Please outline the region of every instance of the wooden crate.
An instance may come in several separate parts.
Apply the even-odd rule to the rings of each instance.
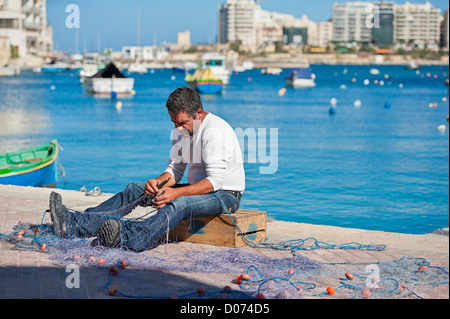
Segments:
[[[230,247],[240,247],[246,245],[246,242],[228,214],[224,214],[216,217],[208,217],[187,219],[182,222],[174,229],[170,232],[169,237],[172,241],[183,241]],[[245,210],[242,209],[231,215],[234,221],[244,235],[247,240],[254,242],[260,242],[266,238],[266,212],[259,211]]]

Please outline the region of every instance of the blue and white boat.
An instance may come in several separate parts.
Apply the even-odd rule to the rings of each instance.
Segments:
[[[59,73],[68,72],[70,69],[68,64],[61,62],[56,62],[54,61],[50,63],[42,66],[41,68],[41,72],[54,74],[55,73]]]
[[[296,69],[291,69],[289,74],[288,75],[285,79],[286,83],[287,86],[295,88],[311,88],[316,86],[315,80],[315,76],[312,72],[310,68],[294,68]]]

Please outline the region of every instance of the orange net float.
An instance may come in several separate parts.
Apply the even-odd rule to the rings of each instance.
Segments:
[[[120,262],[120,269],[124,270],[127,266],[127,261],[125,259],[121,259]]]
[[[327,287],[327,291],[328,295],[335,295],[336,292],[334,288],[332,287]]]

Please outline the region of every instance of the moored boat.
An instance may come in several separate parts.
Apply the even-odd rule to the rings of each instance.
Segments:
[[[193,75],[187,74],[186,81],[191,89],[197,90],[199,92],[205,94],[216,94],[221,92],[224,85],[223,80],[219,79],[209,68],[205,70],[197,70]]]
[[[226,64],[226,57],[217,53],[207,53],[202,56],[202,64],[201,69],[204,70],[210,69],[214,74],[216,78],[222,81],[223,85],[227,85],[229,84],[232,72],[232,69],[229,69]]]
[[[11,66],[6,65],[4,66],[0,66],[0,76],[14,76],[20,74],[21,69],[19,68],[21,67]]]
[[[58,168],[57,164],[58,150],[58,145],[56,140],[52,140],[50,144],[35,147],[23,150],[8,153],[0,155],[0,184],[9,185],[43,187],[56,187],[57,181],[57,172]]]
[[[310,68],[295,68],[297,69],[292,69],[289,74],[286,78],[285,80],[287,86],[295,88],[311,88],[316,86],[315,80],[315,76],[312,72]]]
[[[90,77],[86,77],[84,80],[84,85],[88,93],[97,94],[131,94],[133,90],[134,84],[134,78],[129,78],[124,75],[112,62],[103,69],[99,71],[94,75]]]

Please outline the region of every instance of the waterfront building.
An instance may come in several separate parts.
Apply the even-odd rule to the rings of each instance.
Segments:
[[[330,20],[325,22],[318,22],[316,25],[316,30],[317,30],[315,42],[315,43],[311,44],[316,47],[327,48],[332,43],[333,39],[333,24]]]
[[[438,49],[440,41],[441,19],[442,21],[441,10],[434,7],[431,3],[427,2],[424,4],[414,4],[407,2],[403,5],[399,5],[395,6],[394,33],[394,41],[398,47],[404,48],[433,49]]]
[[[218,38],[218,44],[235,43],[239,43],[245,46],[254,47],[257,45],[256,36],[257,38],[256,30],[257,16],[260,6],[253,0],[229,0],[219,9]]]
[[[357,2],[335,3],[333,4],[332,17],[334,33],[333,36],[333,41],[339,44],[344,45],[351,44],[355,46],[363,44],[364,46],[372,42],[372,28],[373,4],[366,2],[355,1]]]
[[[382,1],[380,2],[374,2],[374,22],[373,20],[374,26],[372,29],[372,43],[377,46],[382,47],[391,47],[394,43],[394,17],[395,3],[391,2],[386,2]]]
[[[52,39],[52,28],[47,24],[46,9],[46,0],[0,0],[0,37],[4,37],[8,38],[11,46],[13,55],[18,56],[34,55],[43,57],[51,53],[53,48]]]
[[[449,9],[448,9],[444,11],[443,15],[443,19],[441,25],[441,48],[445,50],[449,51]]]

